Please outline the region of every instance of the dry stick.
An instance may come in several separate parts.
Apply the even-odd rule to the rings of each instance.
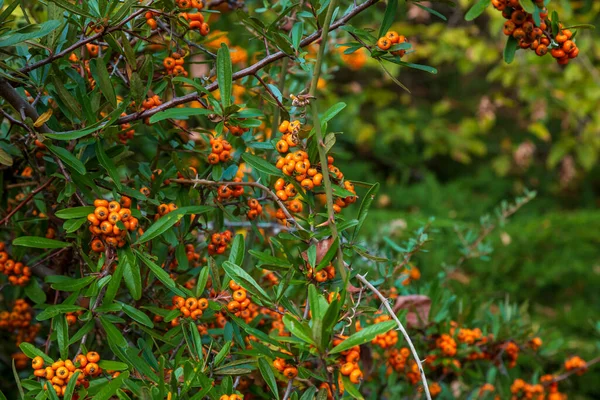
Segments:
[[[203,179],[172,179],[171,182],[185,184],[190,184],[204,186],[219,186],[223,185],[228,186],[230,185],[235,186],[248,186],[258,188],[266,193],[277,203],[284,213],[288,221],[295,225],[300,230],[306,231],[306,229],[296,222],[295,218],[291,215],[283,203],[272,190],[271,191],[268,187],[257,182],[250,182],[214,181]]]
[[[146,118],[163,111],[198,99],[203,95],[198,93],[190,93],[183,96],[174,98],[153,109],[134,113],[125,116],[118,119],[114,124],[122,124]],[[283,51],[279,51],[242,70],[238,71],[232,75],[232,80],[237,80],[256,73],[263,68],[272,63],[287,56]],[[378,2],[380,0],[368,0],[362,4],[353,9],[330,26],[329,30],[334,30],[344,25],[355,16]],[[323,31],[319,30],[301,40],[300,46],[305,47],[319,39]],[[216,81],[205,87],[207,91],[212,92],[218,88],[218,82]]]
[[[327,154],[323,142],[323,136],[318,111],[317,101],[313,101],[311,105],[313,122],[321,167],[324,172],[323,177],[323,182],[326,195],[326,199],[328,214],[328,224],[332,233],[332,238],[334,242],[338,237],[337,228],[335,222],[335,212],[333,208],[333,190],[328,171],[326,170],[328,163]],[[315,97],[321,70],[324,55],[333,12],[337,5],[337,0],[331,0],[329,4],[323,25],[318,55],[314,66],[312,79],[309,94],[311,97]],[[345,283],[347,274],[343,261],[343,253],[341,243],[338,244],[336,260],[341,279]]]
[[[87,44],[96,40],[111,32],[119,30],[126,24],[133,19],[147,11],[144,7],[131,15],[113,27],[109,27],[102,32],[98,33],[87,38],[79,41],[68,47],[62,51],[30,65],[26,66],[19,71],[22,74],[24,74],[48,64],[55,60],[60,58]]]
[[[290,396],[292,392],[294,378],[290,379],[287,386],[286,391],[284,395],[283,400],[287,400]]]
[[[39,117],[39,115],[35,109],[27,100],[21,97],[8,81],[0,77],[0,97],[4,98],[17,112],[24,119],[23,115],[30,118],[36,122]],[[31,132],[32,130],[23,122],[20,123],[13,118],[12,119],[7,117],[11,122],[16,123]],[[52,131],[44,123],[38,130],[44,133],[51,133]],[[5,116],[7,115],[3,112]]]
[[[279,108],[284,109],[286,109],[285,108],[281,102],[262,78],[258,74],[254,74],[254,76],[260,83],[274,100],[275,100]]]
[[[551,381],[545,382],[543,384],[544,386],[548,386],[553,383],[561,381],[566,379],[575,373],[583,371],[587,369],[593,365],[599,362],[600,362],[600,357],[597,357],[589,361],[583,366],[554,377]]]
[[[390,315],[398,325],[398,329],[400,330],[408,344],[411,350],[413,356],[418,366],[421,377],[424,387],[426,396],[428,400],[431,400],[431,395],[428,386],[427,381],[421,361],[417,352],[414,346],[410,337],[401,322],[393,311],[388,301],[364,276],[357,274],[356,278],[369,288],[372,292],[376,294]]]
[[[50,177],[46,182],[34,190],[18,205],[1,221],[0,220],[0,225],[6,224],[10,219],[16,212],[23,207],[38,193],[43,190],[48,186],[54,181],[55,177]]]

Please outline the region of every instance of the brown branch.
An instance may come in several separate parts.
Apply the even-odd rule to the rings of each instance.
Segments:
[[[13,88],[9,82],[4,79],[0,78],[0,97],[4,98],[15,110],[19,115],[29,117],[35,122],[39,117],[38,113],[27,100],[20,96],[17,91]],[[24,122],[20,123],[12,117],[12,119],[7,117],[11,123],[15,123],[25,128],[26,130],[31,131],[31,129]],[[40,132],[47,133],[53,132],[44,124],[38,128]]]
[[[595,364],[600,362],[600,357],[596,357],[588,362],[583,366],[579,368],[574,369],[560,375],[554,377],[551,381],[545,382],[542,384],[545,386],[549,386],[550,384],[558,382],[566,379],[572,375],[576,373],[584,371]]]
[[[133,113],[120,118],[116,122],[116,124],[122,124],[150,117],[162,111],[193,101],[198,100],[202,95],[198,93],[191,93],[183,96],[174,98],[166,102],[159,106],[149,110]],[[280,51],[265,58],[246,68],[236,72],[232,76],[232,80],[237,80],[256,73],[268,65],[278,60],[288,56],[285,52]],[[353,9],[330,26],[330,30],[334,30],[344,25],[355,16],[378,2],[380,0],[368,0]],[[319,39],[323,30],[320,29],[303,39],[300,44],[300,47],[306,47]],[[205,87],[207,91],[212,92],[218,88],[218,80]]]
[[[269,94],[276,102],[279,108],[285,110],[285,108],[281,102],[262,78],[261,79],[257,72],[257,74],[254,74],[254,76],[261,84]]]
[[[39,187],[34,190],[18,205],[1,221],[0,220],[0,225],[6,224],[12,217],[17,212],[29,202],[35,195],[43,190],[48,186],[54,181],[55,177],[50,177],[46,182]]]
[[[24,67],[18,72],[24,74],[48,64],[57,59],[61,58],[77,49],[102,37],[107,34],[121,29],[126,24],[133,19],[146,12],[146,8],[142,8],[134,13],[116,25],[108,28],[101,32],[79,41],[61,51],[35,63]]]
[[[202,186],[222,186],[220,185],[245,186],[254,187],[263,191],[275,201],[284,213],[288,221],[295,225],[300,230],[306,231],[306,229],[299,224],[296,220],[289,212],[283,203],[271,189],[257,182],[238,182],[226,181],[220,182],[203,179],[172,179],[171,182],[183,184],[191,184],[195,186],[199,185]]]

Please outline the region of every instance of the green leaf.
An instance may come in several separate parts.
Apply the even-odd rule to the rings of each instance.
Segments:
[[[55,361],[51,358],[41,350],[37,348],[33,345],[29,343],[25,342],[24,342],[19,345],[19,347],[24,354],[28,357],[32,359],[38,356],[42,357],[44,360],[46,364],[51,364]]]
[[[107,172],[110,177],[118,190],[120,191],[122,190],[122,186],[118,172],[115,165],[110,157],[106,153],[100,140],[97,140],[95,146],[95,152],[99,162],[104,168]]]
[[[109,343],[122,349],[128,348],[128,345],[127,341],[119,329],[112,324],[109,320],[102,316],[99,316],[100,322],[104,330],[107,335]]]
[[[361,203],[358,213],[358,224],[355,229],[352,236],[352,240],[353,242],[365,221],[368,214],[370,208],[378,192],[380,187],[379,183],[375,183],[368,191],[364,197]]]
[[[223,262],[223,268],[225,271],[234,281],[252,294],[256,296],[260,297],[265,300],[269,301],[269,297],[259,284],[245,271],[237,265],[229,261]]]
[[[213,208],[209,206],[189,206],[176,209],[161,217],[151,226],[144,233],[136,242],[135,244],[141,244],[160,236],[168,230],[187,214],[203,214],[213,210]]]
[[[258,360],[258,367],[261,374],[264,380],[267,384],[270,389],[273,396],[277,399],[279,399],[279,396],[277,382],[270,364],[265,358],[261,357]]]
[[[293,47],[297,52],[300,47],[300,44],[302,37],[304,29],[304,23],[300,21],[301,22],[296,22],[293,27],[291,33],[292,39],[292,43]]]
[[[360,392],[354,384],[350,381],[349,377],[345,376],[342,376],[343,380],[345,392],[347,392],[351,397],[355,399],[362,400],[364,399]]]
[[[142,295],[142,286],[140,268],[137,259],[129,248],[118,251],[119,257],[119,268],[123,268],[123,278],[128,289],[131,295],[134,300],[139,300]]]
[[[77,378],[81,372],[82,371],[76,371],[70,378],[67,384],[67,385],[63,398],[65,400],[71,400],[77,383]]]
[[[117,361],[107,360],[100,360],[98,363],[99,367],[100,367],[105,370],[124,371],[129,369],[129,366],[125,363]]]
[[[84,310],[84,308],[79,306],[74,305],[62,304],[52,305],[48,307],[43,311],[36,316],[36,321],[43,321],[52,318],[57,315],[63,313],[75,312],[77,311]]]
[[[75,14],[91,18],[95,18],[95,16],[91,14],[71,3],[67,0],[49,0],[52,2],[56,4],[60,7]]]
[[[565,28],[563,29],[585,29],[594,30],[595,28],[595,26],[591,24],[575,24],[577,25],[572,25]]]
[[[99,56],[95,61],[96,70],[100,91],[113,107],[117,107],[117,99],[115,91],[114,86],[110,79],[110,76],[107,69],[105,60]]]
[[[123,311],[131,318],[137,322],[141,324],[150,328],[155,327],[152,321],[146,314],[139,310],[127,304],[121,302],[117,302],[123,306]]]
[[[46,294],[42,289],[37,279],[31,279],[27,286],[25,286],[24,290],[26,295],[33,301],[37,304],[43,304],[46,300]]]
[[[51,275],[46,278],[46,282],[51,284],[51,287],[56,290],[73,292],[79,290],[83,289],[96,280],[96,276],[90,276],[79,278],[72,278],[68,276],[58,275]]]
[[[552,12],[551,21],[551,26],[553,35],[555,36],[558,34],[559,30],[559,17],[557,12],[555,11]]]
[[[82,110],[81,105],[71,93],[67,89],[64,84],[59,77],[61,76],[58,67],[53,69],[55,74],[51,75],[53,86],[54,92],[60,101],[61,111],[65,112],[68,118],[73,119],[68,113],[72,114],[78,118],[81,118]],[[61,107],[64,106],[65,108]]]
[[[70,152],[66,149],[61,147],[51,145],[47,145],[47,148],[59,158],[66,164],[75,171],[82,175],[85,175],[87,171],[83,163],[78,159]]]
[[[224,109],[231,105],[232,87],[232,66],[229,49],[226,44],[222,43],[220,48],[217,53],[217,79],[220,91],[221,103]]]
[[[258,259],[260,266],[269,266],[276,267],[276,269],[287,270],[292,267],[292,264],[289,262],[280,258],[273,256],[264,252],[260,252],[256,250],[249,250],[249,254]]]
[[[511,64],[514,59],[516,51],[519,47],[517,39],[511,36],[509,36],[506,43],[504,50],[504,59],[507,64]]]
[[[111,399],[118,389],[120,389],[123,384],[124,380],[129,377],[129,371],[125,371],[120,374],[117,378],[113,379],[106,385],[102,385],[102,389],[92,398],[95,400],[107,400]]]
[[[409,89],[396,78],[385,66],[381,60],[377,59],[378,62],[383,71],[390,77],[394,83],[409,93],[411,93]]]
[[[405,66],[411,68],[424,71],[433,74],[437,74],[438,72],[436,68],[430,66],[399,61],[398,60],[397,64]]]
[[[425,6],[417,2],[416,2],[412,4],[436,16],[445,21],[447,21],[447,19],[444,15],[437,11],[431,8]]]
[[[53,326],[56,331],[57,337],[57,341],[61,358],[66,360],[68,357],[69,335],[68,332],[68,325],[66,320],[66,316],[61,314],[54,317],[53,322]]]
[[[9,155],[6,151],[1,148],[0,149],[0,164],[8,166],[12,166],[13,165],[13,161],[12,156]]]
[[[62,219],[72,219],[85,217],[89,214],[94,212],[95,207],[91,206],[84,206],[80,207],[76,207],[68,208],[56,211],[55,216]]]
[[[270,175],[281,176],[282,172],[273,165],[261,158],[256,156],[249,153],[243,153],[242,158],[248,165],[257,170]]]
[[[237,265],[242,265],[243,263],[245,248],[244,236],[238,233],[235,237],[231,246],[229,257],[229,261]]]
[[[210,269],[211,268],[204,266],[200,271],[197,278],[197,284],[195,290],[195,296],[200,298],[206,286],[208,280]]]
[[[13,245],[27,247],[45,249],[53,249],[64,248],[72,245],[69,243],[43,237],[27,236],[22,236],[15,239],[12,243]]]
[[[137,250],[134,251],[137,255],[152,272],[158,280],[162,282],[165,286],[171,290],[176,294],[180,296],[187,297],[185,293],[177,287],[176,283],[171,278],[168,273],[150,259],[144,254]]]
[[[227,341],[215,357],[213,362],[214,366],[217,366],[221,364],[221,363],[229,353],[230,350],[233,342],[231,341]]]
[[[366,327],[350,336],[330,351],[330,354],[335,354],[344,351],[353,347],[359,345],[369,342],[378,335],[383,334],[387,332],[396,326],[396,322],[392,320],[389,320]]]
[[[535,7],[532,1],[533,0],[520,0],[520,3],[523,8],[527,13],[532,14],[535,12]]]
[[[488,6],[490,4],[491,0],[479,0],[477,3],[472,6],[466,14],[465,16],[465,20],[467,21],[471,21],[481,15],[485,10]]]
[[[16,7],[20,5],[20,2],[16,1],[15,1],[8,5],[6,9],[4,9],[0,15],[0,24],[4,22],[12,13]],[[3,4],[0,6],[0,10],[2,8]]]
[[[27,40],[30,40],[46,36],[51,32],[61,26],[61,21],[51,20],[40,24],[36,24],[28,25],[13,32],[4,37],[0,42],[0,47],[6,47],[15,45],[23,42]]]
[[[167,119],[187,119],[192,116],[208,115],[214,112],[203,108],[173,108],[158,113],[150,117],[150,122],[155,123]]]
[[[290,332],[294,336],[299,339],[309,344],[316,345],[311,335],[310,328],[305,324],[297,320],[288,314],[287,314],[283,316],[283,322],[285,326]]]
[[[332,106],[322,115],[321,119],[321,123],[327,122],[329,121],[333,118],[342,110],[346,107],[346,103],[342,102],[338,102]]]
[[[396,15],[398,6],[398,0],[388,0],[385,12],[382,23],[380,27],[379,34],[378,36],[381,37],[385,35],[388,31],[396,19]]]
[[[87,220],[87,218],[80,218],[76,219],[72,219],[66,220],[63,224],[63,229],[65,229],[66,233],[70,233],[74,232],[80,228]]]

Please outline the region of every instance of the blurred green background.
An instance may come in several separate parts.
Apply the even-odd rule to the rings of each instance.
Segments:
[[[475,22],[466,22],[463,16],[473,1],[460,1],[456,9],[439,2],[421,3],[447,16],[446,22],[409,3],[392,29],[407,36],[416,51],[405,60],[437,67],[438,75],[391,66],[392,73],[413,92],[409,94],[394,84],[371,59],[362,67],[357,57],[329,76],[337,85],[322,89],[328,102],[346,101],[347,108],[330,129],[337,131],[336,158],[346,176],[358,181],[379,182],[383,185],[364,232],[366,237],[381,234],[381,228],[400,241],[408,238],[431,217],[435,216],[433,240],[414,260],[423,273],[422,283],[446,272],[451,278],[448,283],[456,292],[485,303],[491,299],[528,302],[532,320],[551,349],[559,369],[564,356],[577,354],[587,360],[600,355],[600,167],[597,161],[600,151],[600,48],[597,31],[579,29],[576,42],[582,51],[579,59],[563,68],[550,57],[539,58],[530,51],[518,51],[515,61],[507,66],[501,56],[506,37],[502,33],[503,16],[491,7]],[[538,196],[489,237],[495,250],[489,259],[470,259],[457,272],[452,269],[459,255],[455,227],[478,229],[480,216],[491,212],[503,200],[511,200],[526,188],[537,191]],[[565,25],[600,24],[600,2],[591,1],[551,1],[551,9],[556,9]],[[600,374],[597,370],[562,385],[569,398],[598,398]],[[353,40],[338,32],[339,44]],[[354,26],[370,23],[356,20]]]

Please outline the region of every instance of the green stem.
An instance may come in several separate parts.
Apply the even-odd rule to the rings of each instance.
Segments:
[[[282,63],[281,70],[280,79],[278,83],[278,89],[284,98],[285,82],[286,76],[289,63],[289,57],[285,57]],[[275,135],[279,126],[280,108],[276,106],[273,117],[272,131],[271,136]]]
[[[327,154],[324,147],[323,138],[316,99],[311,104],[311,108],[319,157],[323,175],[323,182],[326,194],[328,215],[328,221],[332,234],[332,238],[334,242],[339,237],[335,221],[335,213],[333,207],[333,191],[328,169]],[[333,13],[337,5],[337,0],[331,0],[327,10],[326,16],[323,25],[318,54],[314,68],[309,94],[315,96],[320,75],[330,26]],[[339,243],[336,260],[341,279],[346,283],[346,270],[343,261],[343,253],[341,243]]]

